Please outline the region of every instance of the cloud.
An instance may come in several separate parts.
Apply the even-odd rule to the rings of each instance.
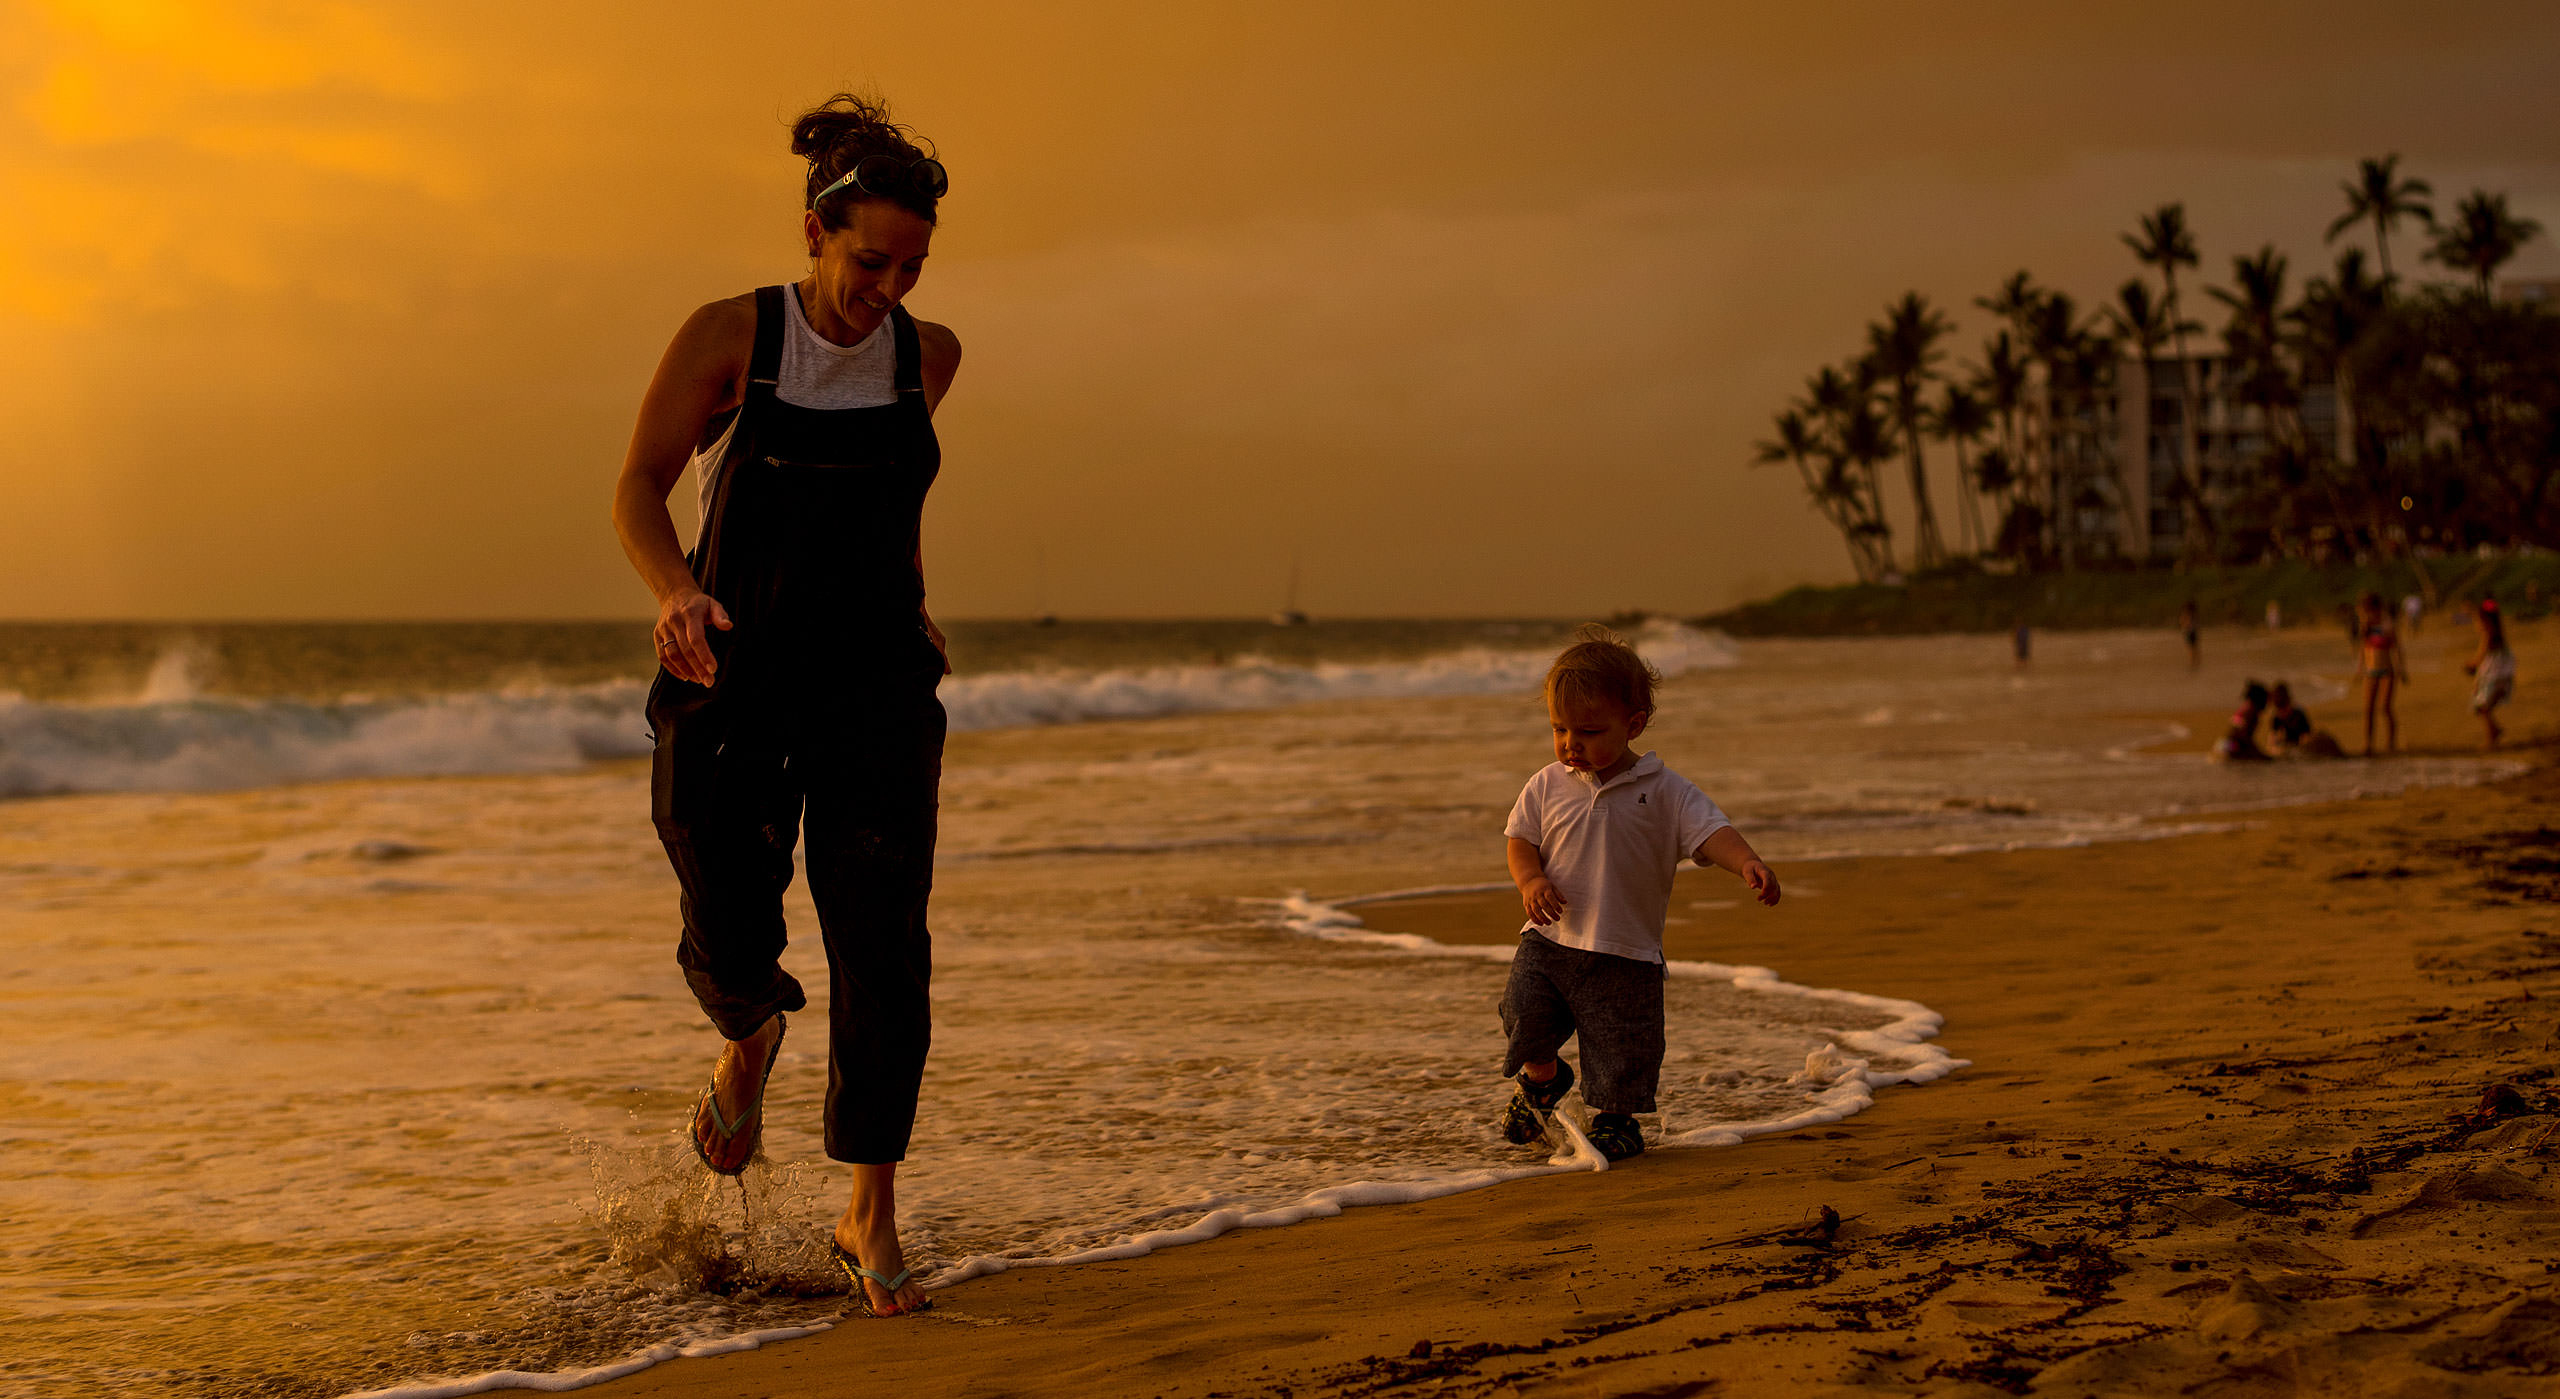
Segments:
[[[110,303],[165,312],[205,287],[285,292],[306,268],[330,266],[313,244],[349,233],[351,205],[377,204],[385,192],[423,204],[463,204],[486,189],[482,162],[449,135],[449,109],[469,90],[457,55],[361,6],[327,3],[179,3],[175,0],[91,0],[39,5],[19,17],[16,101],[0,120],[0,203],[24,213],[0,224],[0,312],[58,324],[92,318]]]

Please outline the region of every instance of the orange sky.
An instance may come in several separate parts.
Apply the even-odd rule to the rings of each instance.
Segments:
[[[1965,310],[1964,354],[1981,335],[1968,301],[2017,266],[2094,301],[2135,271],[2113,236],[2162,199],[2186,200],[2212,274],[2271,239],[2308,275],[2354,158],[2396,150],[2445,200],[2483,184],[2560,233],[2560,13],[2547,5],[2254,4],[2242,19],[2215,5],[1555,4],[773,4],[0,0],[0,399],[11,425],[0,531],[0,617],[605,616],[646,611],[605,523],[606,498],[649,367],[692,305],[802,272],[788,116],[843,84],[876,88],[939,146],[954,174],[932,265],[910,305],[959,331],[968,359],[940,418],[947,464],[926,520],[933,603],[945,615],[1252,615],[1276,606],[1294,553],[1318,615],[1692,610],[1845,570],[1841,549],[1783,473],[1750,468],[1750,443],[1807,371],[1856,347],[1864,319],[1908,287]],[[2547,238],[2513,272],[2560,276]]]

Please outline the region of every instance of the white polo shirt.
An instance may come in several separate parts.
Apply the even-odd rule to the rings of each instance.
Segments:
[[[1715,832],[1732,824],[1718,806],[1693,784],[1666,766],[1651,751],[1604,785],[1593,774],[1553,763],[1537,772],[1524,787],[1505,825],[1505,836],[1531,842],[1539,848],[1547,877],[1565,897],[1567,912],[1553,925],[1525,924],[1558,945],[1657,963],[1663,960],[1661,936],[1676,868]]]

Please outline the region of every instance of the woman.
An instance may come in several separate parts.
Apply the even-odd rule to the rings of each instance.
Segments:
[[[896,1225],[893,1175],[908,1146],[929,1038],[930,935],[926,926],[945,715],[934,691],[948,667],[943,638],[925,611],[919,542],[920,509],[940,463],[931,414],[954,378],[961,348],[947,328],[914,320],[901,304],[921,274],[947,176],[876,103],[841,94],[794,123],[792,149],[809,160],[803,233],[812,268],[803,279],[702,306],[676,334],[647,390],[615,495],[614,520],[626,553],[659,602],[654,636],[662,669],[650,692],[653,816],[682,888],[679,965],[703,1009],[728,1042],[694,1111],[693,1144],[712,1171],[741,1173],[760,1147],[764,1086],[802,987],[778,965],[786,939],[781,906],[799,836],[830,967],[826,1154],[855,1166],[851,1198],[833,1233],[837,1254],[865,1310],[891,1316],[928,1305],[905,1263]],[[680,549],[666,499],[689,462],[701,473],[701,530],[690,560]]]
[[[2378,713],[2385,724],[2389,751],[2398,751],[2395,701],[2396,689],[2407,681],[2401,648],[2379,593],[2368,591],[2361,596],[2357,609],[2357,674],[2365,692],[2364,756],[2373,757],[2375,721]]]

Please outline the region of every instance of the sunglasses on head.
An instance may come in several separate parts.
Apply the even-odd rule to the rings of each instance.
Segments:
[[[938,160],[925,155],[909,161],[888,154],[875,154],[861,158],[850,170],[810,200],[810,208],[849,186],[866,195],[890,199],[907,192],[929,199],[940,199],[948,190],[947,170]]]

